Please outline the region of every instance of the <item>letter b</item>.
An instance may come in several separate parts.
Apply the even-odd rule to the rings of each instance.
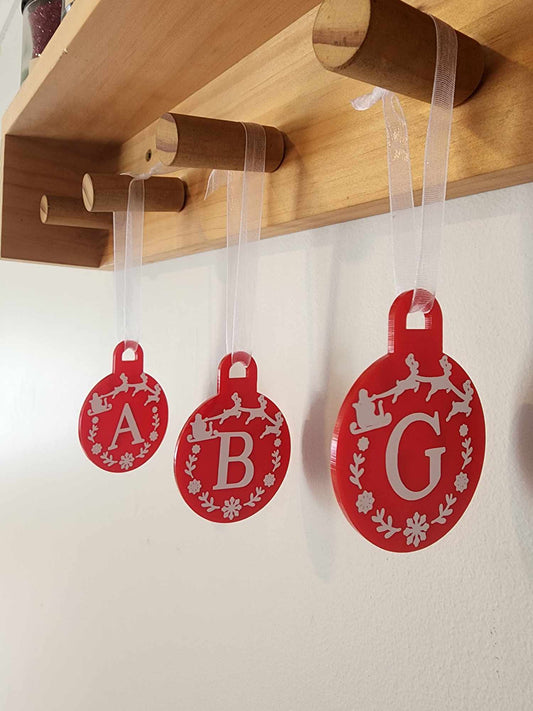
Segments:
[[[253,480],[254,470],[253,464],[249,457],[253,448],[253,440],[251,435],[246,432],[227,432],[223,433],[219,433],[220,443],[218,474],[217,482],[213,489],[229,489],[247,486]],[[244,473],[240,482],[228,483],[228,468],[230,462],[240,462],[244,467]],[[229,456],[231,438],[236,437],[243,439],[244,444],[243,449],[240,455]]]

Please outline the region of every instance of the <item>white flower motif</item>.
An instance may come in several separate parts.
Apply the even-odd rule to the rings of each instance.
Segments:
[[[466,424],[462,424],[459,429],[459,432],[460,436],[465,437],[468,433],[468,427]]]
[[[230,496],[230,499],[225,501],[223,508],[222,506],[223,517],[232,520],[240,515],[239,513],[243,506],[240,504],[240,500]]]
[[[96,416],[95,415],[92,419],[92,422],[93,424],[97,424],[99,422],[99,418]]]
[[[358,447],[360,451],[365,451],[368,449],[369,443],[369,439],[366,437],[360,437],[358,440]]]
[[[95,455],[99,455],[102,450],[102,445],[99,443],[95,443],[92,447],[91,452]]]
[[[279,447],[281,444],[281,440],[280,438],[276,438],[274,441],[274,445],[275,447]]]
[[[154,414],[158,412],[158,408],[155,406],[153,406],[152,409],[152,411]]]
[[[356,504],[358,511],[365,514],[369,512],[372,508],[375,500],[372,493],[365,490],[358,496]]]
[[[132,466],[134,462],[134,455],[128,452],[121,456],[120,461],[120,466],[122,470],[127,470],[132,467]]]
[[[275,483],[275,475],[271,473],[269,473],[264,477],[263,481],[265,486],[270,487],[274,485]]]
[[[421,515],[416,511],[412,518],[407,518],[406,527],[403,532],[407,540],[407,545],[413,544],[416,549],[422,540],[423,542],[426,538],[426,533],[429,528],[429,523],[426,522],[426,514]]]
[[[198,454],[199,453],[201,449],[199,445],[197,444],[196,444],[192,447],[192,451],[194,454]]]
[[[157,440],[158,436],[158,434],[156,430],[154,430],[150,433],[149,438],[152,442],[153,442]]]
[[[456,476],[455,481],[455,487],[458,492],[462,492],[465,491],[468,485],[469,481],[467,474],[464,472],[462,472]]]
[[[201,482],[196,479],[191,480],[188,485],[188,492],[194,495],[199,493],[201,489]]]

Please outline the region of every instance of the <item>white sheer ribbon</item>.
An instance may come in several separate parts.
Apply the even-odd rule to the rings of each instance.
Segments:
[[[170,169],[158,162],[147,173],[139,174],[126,173],[133,178],[129,185],[127,211],[114,212],[113,217],[114,245],[114,275],[117,333],[119,341],[123,341],[126,348],[130,348],[135,352],[140,339],[141,328],[142,294],[141,286],[143,249],[145,180],[154,175],[176,171],[175,167]]]
[[[411,169],[407,125],[401,105],[396,95],[378,87],[371,93],[355,99],[352,104],[356,110],[366,110],[381,99],[386,127],[391,222],[394,246],[394,268],[397,293],[414,289],[411,311],[430,311],[434,301],[438,277],[441,239],[443,230],[444,208],[457,59],[457,36],[453,28],[433,17],[436,30],[436,63],[431,106],[426,138],[424,169],[421,225],[418,231],[415,222]]]
[[[237,352],[246,352],[247,366],[251,355],[253,318],[255,303],[255,290],[257,271],[258,252],[261,229],[266,145],[266,134],[262,125],[243,123],[246,141],[244,171],[229,171],[213,170],[209,177],[205,198],[225,183],[227,187],[227,268],[226,291],[226,352],[233,355]]]

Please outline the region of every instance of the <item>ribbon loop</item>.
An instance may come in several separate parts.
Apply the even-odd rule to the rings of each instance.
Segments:
[[[209,177],[205,198],[225,183],[227,187],[227,226],[226,333],[226,352],[232,354],[232,364],[236,359],[247,367],[250,361],[252,350],[252,337],[258,255],[258,246],[260,238],[263,200],[266,141],[266,134],[263,126],[255,124],[243,123],[246,141],[244,171],[227,171],[213,170]]]
[[[123,342],[125,349],[131,349],[135,353],[140,340],[141,326],[142,298],[141,284],[143,253],[144,208],[145,189],[144,182],[153,175],[174,172],[175,168],[170,169],[158,162],[148,172],[141,174],[124,173],[132,177],[128,191],[127,211],[113,212],[114,257],[114,273],[117,331],[118,340]]]
[[[381,99],[386,129],[391,225],[394,247],[394,269],[397,294],[413,289],[413,298],[410,311],[422,311],[426,313],[432,308],[435,297],[439,269],[440,249],[444,217],[444,208],[457,59],[457,36],[453,28],[433,16],[436,32],[436,63],[431,106],[426,138],[424,168],[421,225],[417,230],[414,208],[411,167],[407,123],[398,97],[390,91],[377,87],[369,94],[353,99],[352,106],[357,110],[366,110]]]

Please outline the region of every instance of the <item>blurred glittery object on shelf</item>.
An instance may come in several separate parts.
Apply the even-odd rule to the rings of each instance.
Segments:
[[[21,0],[21,7],[23,19],[21,82],[26,78],[34,62],[42,53],[61,21],[62,5],[62,0]]]

